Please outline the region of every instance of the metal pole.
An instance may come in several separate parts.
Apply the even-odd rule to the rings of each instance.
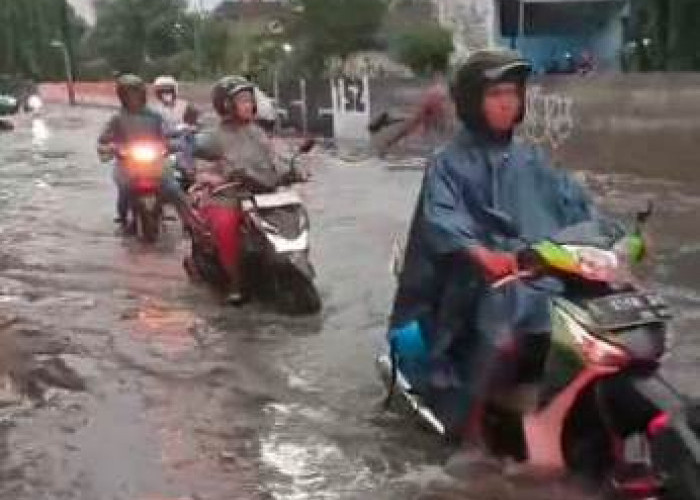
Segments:
[[[526,0],[520,0],[519,4],[518,27],[518,40],[521,44],[524,35],[525,27],[525,10]]]
[[[307,97],[307,92],[306,81],[303,77],[300,81],[300,92],[301,108],[302,132],[304,137],[306,137],[308,130],[308,120]]]
[[[275,115],[274,130],[276,135],[278,135],[280,131],[281,126],[279,114],[278,112],[280,99],[279,78],[279,62],[277,62],[274,67],[273,74],[273,86],[274,108]]]
[[[201,30],[203,11],[202,0],[198,0],[197,5],[197,14],[194,25],[194,50],[196,71],[198,77],[201,77],[203,70],[202,57],[201,34],[202,28]]]
[[[69,105],[74,106],[76,102],[74,84],[74,79],[72,67],[69,53],[67,47],[63,44],[62,49],[64,57],[64,62],[66,71],[67,83],[66,81],[67,87]]]
[[[61,18],[61,31],[62,41],[58,40],[51,44],[55,47],[60,48],[63,52],[67,82],[68,100],[71,106],[75,105],[74,77],[73,64],[73,58],[74,52],[72,44],[72,32],[69,14],[69,8],[67,0],[63,0],[59,5]]]

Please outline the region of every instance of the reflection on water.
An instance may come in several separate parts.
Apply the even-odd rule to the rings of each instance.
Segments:
[[[33,118],[31,123],[32,137],[32,142],[33,146],[37,147],[41,147],[45,146],[46,142],[50,137],[50,132],[48,127],[45,121],[41,118]]]

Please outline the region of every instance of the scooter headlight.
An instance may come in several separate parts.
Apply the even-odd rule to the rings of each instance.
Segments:
[[[161,156],[161,150],[155,144],[142,143],[140,144],[136,144],[130,147],[128,153],[130,158],[139,163],[151,163],[156,161]]]

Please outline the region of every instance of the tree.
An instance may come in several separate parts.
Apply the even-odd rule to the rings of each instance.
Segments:
[[[338,57],[343,60],[353,52],[376,47],[375,36],[382,23],[387,7],[385,0],[299,0],[301,15],[294,29],[295,45],[302,55],[306,64],[314,70],[322,69],[331,57]]]
[[[49,0],[0,0],[0,73],[16,74],[38,79],[63,77],[64,73],[63,55],[58,50],[50,45],[52,40],[62,40],[69,47],[76,43],[86,28],[72,10],[63,1]]]
[[[696,0],[644,0],[633,4],[632,42],[636,48],[637,67],[644,70],[669,70],[673,71],[694,70],[700,69],[700,35],[696,27],[697,21],[700,17],[700,3]]]
[[[186,0],[99,0],[96,5],[96,23],[89,40],[92,55],[96,57],[104,57],[115,71],[124,71],[139,72],[152,65],[154,60],[171,57],[193,46],[194,42],[193,27],[195,22],[192,15],[188,13]]]
[[[423,25],[405,31],[397,36],[393,44],[396,57],[400,62],[410,67],[415,73],[423,75],[439,71],[444,72],[448,68],[450,55],[454,49],[451,31],[436,25]]]

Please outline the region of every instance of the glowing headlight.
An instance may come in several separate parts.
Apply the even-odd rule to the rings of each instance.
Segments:
[[[159,158],[160,152],[159,148],[153,145],[149,144],[140,144],[132,146],[129,150],[129,156],[135,161],[141,163],[149,163],[153,162]]]
[[[43,107],[43,102],[41,98],[37,95],[35,94],[29,97],[27,101],[27,106],[29,110],[33,111],[37,111]]]

